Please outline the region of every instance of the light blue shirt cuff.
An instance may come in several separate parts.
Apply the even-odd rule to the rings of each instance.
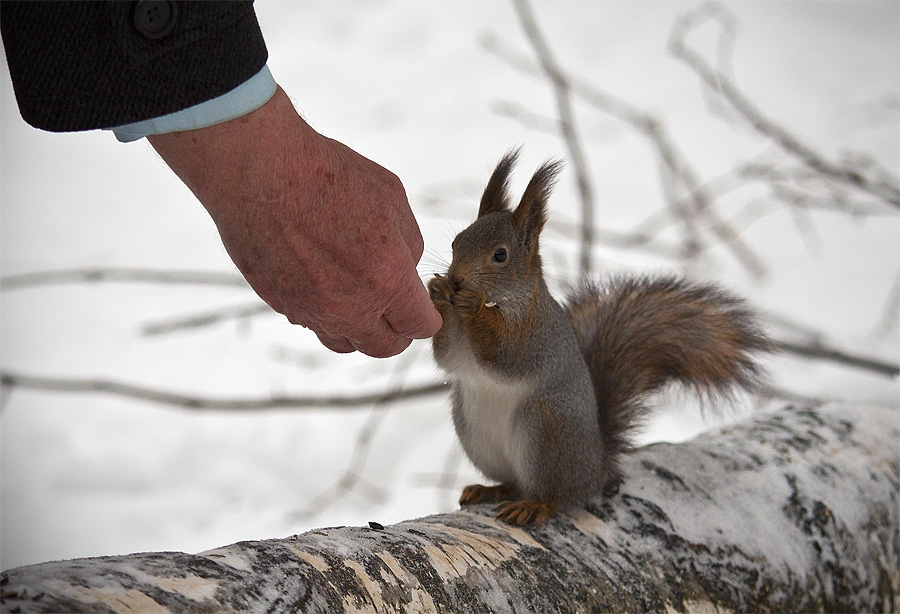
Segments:
[[[257,109],[267,102],[275,93],[277,84],[266,65],[261,71],[234,89],[220,96],[180,111],[143,121],[109,128],[120,142],[131,142],[152,134],[159,134],[197,129],[217,124],[239,117]]]

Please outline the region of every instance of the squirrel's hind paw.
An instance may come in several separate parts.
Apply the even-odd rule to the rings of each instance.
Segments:
[[[550,502],[525,499],[517,501],[506,501],[499,506],[498,515],[498,519],[513,525],[521,526],[542,524],[546,521],[555,513],[559,506],[558,502],[550,501]]]
[[[485,486],[478,484],[465,486],[458,503],[463,506],[486,502],[499,502],[517,498],[518,494],[514,487],[504,484],[493,486]]]

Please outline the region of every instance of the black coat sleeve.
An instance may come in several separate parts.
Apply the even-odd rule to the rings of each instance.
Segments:
[[[26,1],[0,3],[0,29],[17,103],[25,121],[38,128],[57,132],[85,130],[123,125],[178,111],[226,93],[256,74],[266,64],[267,52],[251,2],[227,2],[223,1],[143,2]]]

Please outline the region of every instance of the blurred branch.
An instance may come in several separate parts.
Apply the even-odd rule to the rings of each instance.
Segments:
[[[803,338],[807,344],[819,344],[827,335],[818,329],[789,317],[769,311],[761,314],[767,325],[778,328],[795,338],[799,336]]]
[[[364,480],[363,476],[366,463],[370,454],[375,436],[386,418],[388,405],[397,398],[385,398],[376,402],[366,422],[358,432],[351,456],[343,473],[335,484],[309,502],[304,509],[291,514],[294,521],[314,517],[352,492],[360,490],[364,485],[369,492],[369,498],[381,502],[386,496],[384,489],[375,486]],[[399,356],[395,363],[388,387],[395,390],[403,390],[412,367],[416,364],[420,353],[415,348]]]
[[[3,370],[0,374],[0,384],[5,388],[17,387],[30,390],[69,393],[99,393],[174,406],[190,410],[207,411],[228,411],[269,410],[303,408],[351,408],[424,397],[444,392],[447,388],[446,384],[438,382],[407,388],[394,388],[383,392],[359,395],[298,396],[282,395],[263,398],[214,398],[176,393],[157,389],[104,379],[53,378],[18,374]]]
[[[609,96],[586,83],[578,81],[575,91],[584,100],[602,111],[612,114],[629,123],[653,143],[663,164],[663,168],[684,188],[687,196],[677,197],[678,190],[673,190],[669,198],[669,205],[675,215],[684,224],[686,235],[686,256],[691,257],[704,249],[697,224],[698,218],[708,220],[710,232],[726,245],[738,261],[757,279],[765,274],[765,267],[760,259],[735,229],[716,213],[713,207],[715,197],[709,183],[705,183],[700,179],[700,175],[677,145],[661,120],[635,106],[622,112],[626,103],[620,98],[612,102]]]
[[[185,316],[144,324],[141,328],[141,334],[145,336],[161,335],[181,330],[199,328],[213,325],[226,320],[241,319],[258,315],[275,313],[268,305],[260,301],[253,303],[229,306],[198,314]]]
[[[876,359],[854,355],[821,343],[804,344],[777,340],[773,342],[776,349],[803,357],[827,361],[870,371],[883,375],[894,378],[900,375],[900,365]]]
[[[819,209],[867,216],[896,215],[895,211],[885,208],[883,203],[867,195],[864,199],[850,194],[846,188],[837,193],[835,183],[822,176],[810,168],[786,165],[783,160],[778,163],[756,161],[744,164],[737,169],[740,175],[752,181],[760,181],[768,183],[773,197],[790,206],[800,204],[808,209]]]
[[[464,486],[476,479],[473,475],[460,471],[460,467],[466,458],[463,450],[458,441],[454,440],[453,444],[447,450],[440,472],[418,472],[411,475],[410,484],[415,487],[435,489],[437,493],[437,509],[454,509],[458,504],[459,493]]]
[[[594,198],[588,165],[575,120],[571,97],[571,85],[557,62],[538,25],[531,7],[527,0],[512,0],[523,28],[537,55],[541,69],[553,85],[559,122],[559,130],[566,144],[575,173],[582,206],[580,265],[580,273],[582,277],[589,277],[592,267],[591,252],[594,240],[593,234]]]
[[[60,284],[114,282],[132,282],[166,284],[183,284],[228,286],[249,288],[247,282],[239,274],[210,271],[178,271],[159,269],[125,268],[110,268],[99,267],[93,268],[47,271],[12,275],[0,277],[0,290],[9,290]]]
[[[352,492],[360,490],[364,485],[369,493],[367,498],[376,503],[382,503],[387,495],[385,489],[375,486],[363,479],[363,472],[371,450],[373,439],[384,420],[387,413],[384,406],[380,406],[373,408],[365,423],[358,431],[351,456],[343,473],[334,484],[323,492],[312,498],[302,510],[298,510],[290,514],[291,521],[295,522],[310,519],[329,508]]]
[[[683,225],[685,236],[680,257],[690,260],[706,247],[697,221],[704,218],[708,223],[707,230],[724,243],[743,266],[756,278],[765,275],[765,268],[761,260],[735,229],[713,210],[714,196],[673,140],[661,120],[634,104],[566,73],[555,62],[533,19],[530,11],[522,21],[540,59],[540,67],[523,55],[503,44],[495,35],[482,36],[482,46],[515,68],[533,76],[547,75],[558,91],[564,84],[566,99],[575,96],[599,110],[629,124],[652,142],[663,164],[663,185],[667,175],[675,178],[687,194],[683,197],[676,196],[677,190],[669,190],[669,207],[675,219]],[[504,113],[520,120],[526,125],[539,123],[539,129],[547,130],[547,120],[538,121],[533,114],[525,112],[520,107],[507,105],[502,108]],[[571,137],[568,131],[574,129],[574,123],[567,123],[560,119],[559,129],[571,151]],[[590,171],[585,167],[581,170],[576,162],[576,173],[585,175],[585,183],[589,186]],[[523,0],[514,0],[522,20],[521,6],[528,7]],[[646,237],[646,233],[640,232],[635,236]],[[535,42],[534,35],[541,37]]]
[[[900,273],[898,273],[890,290],[884,307],[882,316],[879,323],[874,332],[875,337],[884,337],[897,327],[900,320]]]
[[[5,386],[0,389],[0,414],[4,411],[11,396],[11,388]]]
[[[839,164],[829,160],[765,114],[741,91],[730,77],[712,66],[698,53],[686,44],[685,39],[699,24],[709,20],[722,24],[732,19],[731,13],[718,3],[708,2],[684,15],[675,22],[668,43],[668,49],[672,55],[683,62],[696,73],[710,89],[724,98],[756,131],[770,139],[785,151],[819,174],[866,192],[876,197],[889,206],[900,208],[900,187],[896,178],[871,163],[867,166],[851,163]]]
[[[771,386],[765,386],[760,391],[760,396],[766,399],[774,399],[808,407],[820,407],[833,400],[831,399],[812,397],[784,389]]]
[[[602,247],[617,249],[638,249],[652,255],[670,259],[677,259],[683,256],[683,249],[675,242],[658,239],[655,231],[663,229],[665,225],[660,223],[658,228],[638,231],[621,231],[601,226],[595,226],[592,232],[595,238]],[[562,221],[555,217],[547,221],[546,228],[551,231],[558,233],[568,239],[581,233],[581,225],[577,223],[568,221]],[[454,209],[441,214],[445,218],[451,218],[460,217],[458,210]],[[446,270],[447,262],[440,262]]]
[[[593,234],[604,248],[631,249],[639,249],[650,254],[671,259],[677,259],[682,253],[678,245],[657,239],[653,235],[618,231],[601,227],[594,227]],[[556,220],[547,221],[547,229],[560,233],[562,236],[570,238],[580,230],[580,225]]]
[[[498,100],[491,103],[491,110],[495,113],[515,120],[527,128],[535,131],[557,136],[561,133],[561,125],[556,119],[541,115],[532,111],[525,106],[514,101]]]

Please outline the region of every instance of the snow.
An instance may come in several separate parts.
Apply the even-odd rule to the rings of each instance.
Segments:
[[[49,560],[150,550],[202,551],[239,540],[284,536],[320,526],[382,524],[453,509],[461,487],[479,477],[458,450],[444,397],[406,401],[384,408],[247,412],[193,412],[101,394],[70,394],[4,389],[0,431],[0,568]],[[275,76],[314,127],[394,171],[404,182],[428,247],[419,271],[426,277],[447,265],[450,239],[473,218],[480,189],[496,162],[510,146],[525,146],[512,188],[519,191],[541,161],[566,155],[561,140],[497,113],[498,101],[515,102],[544,117],[555,116],[549,84],[517,72],[479,43],[489,32],[517,50],[531,54],[511,4],[504,2],[421,3],[410,0],[355,3],[259,1],[256,6]],[[400,383],[426,383],[439,377],[426,342],[389,361],[331,354],[319,347],[313,335],[271,314],[158,336],[141,335],[143,325],[255,301],[249,289],[131,283],[49,285],[0,292],[0,362],[4,371],[51,377],[98,377],[215,398],[367,393]],[[54,269],[116,267],[233,271],[210,218],[144,141],[123,146],[108,133],[50,134],[30,129],[19,117],[6,70],[0,77],[0,272],[3,276]],[[728,3],[739,23],[732,65],[735,79],[759,108],[833,160],[847,150],[867,153],[896,175],[900,166],[898,99],[900,88],[900,5],[894,2],[768,3]],[[769,275],[754,281],[723,248],[714,248],[693,273],[720,280],[766,310],[827,333],[828,341],[850,351],[898,362],[900,337],[896,321],[885,336],[877,334],[899,268],[900,226],[896,214],[867,217],[821,212],[810,215],[815,233],[805,241],[783,208],[750,225],[742,236],[762,257]],[[560,63],[594,84],[665,118],[667,128],[707,180],[772,148],[742,125],[736,128],[713,113],[696,76],[664,50],[671,25],[693,2],[541,2],[534,9]],[[630,127],[579,102],[576,106],[604,227],[627,231],[660,207],[663,197],[653,150]],[[897,380],[784,356],[769,363],[777,385],[805,395],[897,405]],[[681,440],[705,427],[690,403],[669,398],[648,439]],[[567,237],[548,231],[545,249],[551,280],[563,281],[576,270],[577,248]],[[665,268],[672,263],[643,254],[600,247],[596,261],[604,270]],[[577,191],[569,168],[551,200],[551,220],[577,220]],[[715,53],[715,28],[708,24],[689,39],[710,58]],[[364,463],[353,457],[356,439],[365,424],[374,429]],[[751,195],[740,190],[723,200],[723,213],[732,216]],[[360,482],[343,496],[334,487],[348,470]]]

